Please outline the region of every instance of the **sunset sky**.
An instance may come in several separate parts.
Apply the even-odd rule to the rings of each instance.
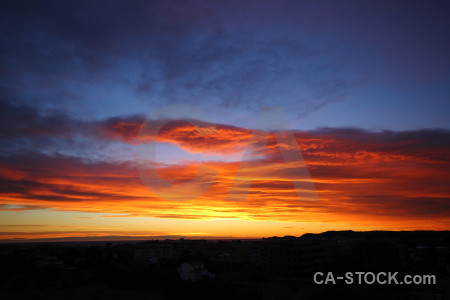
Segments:
[[[450,6],[448,1],[322,1],[2,1],[0,12],[0,240],[79,239],[204,238],[250,238],[291,235],[335,230],[450,230]]]

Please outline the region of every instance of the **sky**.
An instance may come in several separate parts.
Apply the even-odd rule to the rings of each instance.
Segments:
[[[240,238],[293,235],[331,230],[450,230],[450,7],[447,1],[78,1],[20,1],[2,1],[0,8],[0,145],[0,241],[23,241],[53,239]]]

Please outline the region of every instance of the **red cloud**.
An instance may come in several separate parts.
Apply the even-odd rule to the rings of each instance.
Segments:
[[[185,182],[195,175],[195,170],[202,165],[214,170],[216,175],[199,178],[210,185],[206,193],[194,199],[183,201],[171,201],[159,198],[143,184],[133,164],[89,163],[73,158],[40,155],[10,156],[0,161],[2,204],[20,207],[40,207],[58,210],[71,210],[159,217],[198,219],[217,218],[238,218],[262,220],[306,221],[324,222],[331,221],[361,225],[368,224],[395,224],[399,226],[408,226],[413,222],[421,228],[436,229],[448,228],[450,217],[450,133],[446,131],[426,130],[411,132],[387,132],[375,133],[358,130],[327,129],[311,132],[293,132],[302,152],[321,200],[310,202],[300,200],[292,182],[298,180],[296,171],[302,162],[284,162],[280,150],[293,152],[292,145],[279,144],[273,136],[269,137],[267,145],[263,147],[249,142],[268,137],[264,133],[229,126],[195,122],[195,126],[188,122],[175,121],[165,124],[161,121],[152,124],[162,127],[156,140],[173,143],[190,152],[213,151],[224,154],[249,146],[265,155],[246,163],[208,162],[160,168],[161,177],[175,181],[174,186],[168,186],[168,192],[177,193],[176,181]],[[147,137],[138,135],[140,124],[119,120],[110,124],[109,137],[118,137],[131,143],[141,142]],[[252,182],[250,191],[238,183],[233,192],[247,195],[246,201],[229,201],[228,197],[238,169],[240,175]]]

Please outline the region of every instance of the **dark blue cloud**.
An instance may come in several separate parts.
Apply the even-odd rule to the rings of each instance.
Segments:
[[[422,1],[389,2],[325,1],[318,3],[311,1],[213,1],[79,1],[75,2],[47,1],[4,1],[1,8],[0,61],[0,91],[6,100],[24,104],[45,111],[54,111],[87,121],[102,119],[119,115],[151,112],[171,103],[183,103],[202,108],[208,113],[208,120],[250,127],[260,108],[269,105],[279,105],[285,108],[294,127],[313,128],[317,126],[352,126],[402,129],[422,127],[450,127],[441,114],[447,103],[450,40],[448,4],[444,2],[429,4]],[[403,127],[389,112],[400,108],[404,108]],[[424,112],[438,117],[418,122],[417,115]],[[415,95],[415,106],[405,107],[411,94]],[[440,91],[430,96],[429,89]]]

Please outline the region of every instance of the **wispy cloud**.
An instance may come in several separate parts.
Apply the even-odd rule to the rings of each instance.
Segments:
[[[215,176],[210,175],[201,179],[210,185],[207,191],[198,198],[184,201],[170,201],[157,196],[143,184],[134,163],[88,162],[73,157],[53,156],[35,153],[9,155],[0,160],[2,167],[2,200],[4,209],[35,209],[39,208],[104,213],[104,217],[120,217],[149,216],[163,218],[205,219],[218,218],[238,218],[260,220],[279,220],[292,221],[301,220],[318,221],[323,220],[364,222],[369,219],[379,222],[407,222],[434,219],[447,220],[450,214],[448,203],[450,192],[447,184],[450,179],[449,168],[450,133],[445,130],[421,130],[405,132],[373,132],[357,129],[342,129],[326,128],[316,131],[293,132],[304,157],[321,201],[309,202],[299,199],[292,182],[298,180],[296,173],[302,162],[285,162],[279,149],[288,145],[278,144],[276,139],[270,139],[262,150],[263,156],[244,165],[236,162],[198,162],[159,168],[160,175],[169,181],[182,178],[188,182],[198,166],[206,166],[216,172]],[[227,153],[237,145],[247,146],[240,137],[249,135],[249,130],[236,127],[224,127],[223,135],[181,122],[175,122],[161,134],[165,140],[191,151],[206,149]],[[229,202],[227,197],[239,167],[241,175],[251,182],[250,192],[246,190],[247,184],[237,185],[234,192],[247,194],[245,202]],[[167,193],[177,193],[177,183],[167,186]],[[193,168],[194,172],[182,173],[187,168]],[[204,124],[205,128],[211,128],[214,124]],[[294,151],[288,147],[283,151]]]

